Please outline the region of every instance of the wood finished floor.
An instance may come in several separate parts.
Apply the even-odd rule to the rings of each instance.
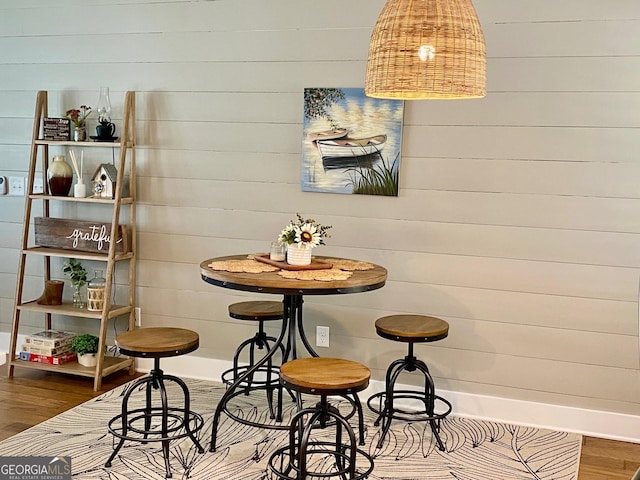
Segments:
[[[0,441],[78,405],[133,378],[125,371],[118,372],[104,379],[101,392],[93,392],[91,379],[45,372],[17,369],[14,378],[10,379],[6,376],[6,365],[3,365],[0,380]],[[584,437],[578,480],[629,480],[640,466],[640,444],[628,443],[590,437]]]

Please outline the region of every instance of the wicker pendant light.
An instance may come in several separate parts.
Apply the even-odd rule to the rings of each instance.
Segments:
[[[370,97],[396,99],[463,98],[480,98],[486,96],[486,54],[484,36],[471,0],[387,0],[377,21],[371,37],[365,84],[365,94]]]

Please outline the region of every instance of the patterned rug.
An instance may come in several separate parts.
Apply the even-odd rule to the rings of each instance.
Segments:
[[[446,446],[446,452],[438,451],[427,422],[408,423],[396,420],[383,447],[377,448],[378,428],[373,425],[375,416],[364,403],[367,445],[360,447],[374,457],[375,467],[368,479],[431,480],[576,480],[582,441],[580,435],[570,433],[468,419],[450,416],[442,424],[441,437]],[[113,449],[114,442],[106,427],[108,420],[120,412],[122,387],[113,390],[0,443],[0,456],[71,456],[73,477],[79,479],[165,479],[164,461],[159,443],[126,442],[110,468],[103,466]],[[267,463],[272,452],[287,441],[287,432],[243,426],[224,415],[220,426],[216,452],[209,452],[212,419],[216,404],[224,390],[222,384],[202,380],[186,379],[191,393],[193,409],[205,418],[205,426],[197,435],[206,452],[200,455],[188,438],[171,442],[171,466],[174,479],[221,480],[263,480],[276,478],[269,470]],[[250,396],[240,395],[233,400],[233,409],[239,416],[270,422],[264,394],[254,391]],[[295,405],[287,396],[284,401],[285,421],[295,409]],[[170,397],[178,393],[170,388]],[[141,400],[145,395],[133,394]],[[347,408],[347,401],[340,407]]]

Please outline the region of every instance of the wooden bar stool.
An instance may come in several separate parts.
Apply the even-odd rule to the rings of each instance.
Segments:
[[[375,323],[377,334],[384,338],[409,344],[407,357],[393,361],[387,370],[385,384],[385,391],[375,394],[368,399],[368,407],[379,415],[374,425],[378,426],[382,423],[382,429],[377,446],[381,448],[394,418],[406,421],[428,421],[440,451],[446,450],[439,434],[440,428],[440,421],[448,415],[452,409],[451,403],[443,398],[435,394],[435,386],[426,364],[414,356],[414,343],[434,342],[446,338],[449,330],[449,324],[442,319],[421,315],[392,315],[379,318]],[[417,370],[423,373],[424,379],[424,390],[399,390],[395,388],[396,381],[402,372],[413,372]],[[398,401],[418,401],[424,408],[411,409],[401,408],[395,403]],[[436,402],[443,407],[441,413],[436,413],[435,408]],[[375,400],[379,400],[378,406],[374,406]]]
[[[228,311],[231,318],[247,321],[258,321],[258,330],[254,336],[242,342],[236,350],[233,359],[233,367],[222,373],[222,382],[226,385],[231,385],[245,372],[255,364],[257,350],[265,350],[268,354],[272,344],[276,342],[276,338],[267,335],[264,329],[264,321],[283,320],[283,303],[275,301],[246,301],[229,305]],[[271,358],[266,365],[258,369],[244,380],[240,385],[247,396],[251,390],[266,390],[271,419],[276,418],[276,413],[273,406],[273,392],[278,391],[278,408],[277,417],[279,421],[282,415],[281,388],[279,381],[279,365],[274,365]],[[248,362],[241,365],[241,358],[246,351],[248,355]],[[284,346],[280,348],[282,358],[284,358]]]
[[[129,385],[123,393],[123,397],[121,413],[110,420],[108,424],[108,431],[120,440],[105,465],[108,468],[126,440],[144,443],[162,442],[167,479],[171,477],[169,454],[170,441],[186,437],[190,438],[201,454],[204,450],[195,435],[205,425],[202,416],[190,410],[190,394],[184,381],[176,376],[164,374],[159,365],[160,358],[179,356],[195,351],[199,346],[199,337],[197,333],[187,329],[158,327],[131,330],[117,336],[116,343],[120,352],[131,357],[154,358],[154,367],[147,376],[140,378]],[[166,388],[166,382],[173,382],[183,390],[183,406],[179,407],[170,406]],[[139,390],[141,386],[145,386],[145,407],[129,409],[129,401],[133,393]],[[153,402],[153,396],[159,396],[160,406]],[[152,396],[154,389],[158,393]]]
[[[269,459],[269,467],[278,478],[289,480],[303,480],[309,477],[325,478],[339,476],[344,479],[357,480],[367,477],[374,468],[372,456],[357,447],[355,433],[348,421],[349,415],[342,415],[336,407],[329,404],[327,397],[333,395],[342,396],[348,400],[354,408],[352,414],[358,413],[360,436],[360,443],[364,445],[364,424],[362,407],[356,393],[367,388],[370,378],[370,370],[362,364],[347,360],[332,358],[312,357],[289,361],[282,365],[280,372],[281,383],[287,388],[297,393],[298,411],[292,418],[289,428],[289,444],[276,450]],[[311,438],[313,430],[324,429],[328,427],[335,427],[335,441],[328,441],[326,435]],[[314,407],[302,408],[302,394],[321,396],[319,401]],[[334,463],[325,461],[327,457],[333,457]],[[312,465],[320,469],[315,471],[309,470]],[[347,442],[343,441],[343,430],[346,434]]]

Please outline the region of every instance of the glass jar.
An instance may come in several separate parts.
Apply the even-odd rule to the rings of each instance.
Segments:
[[[86,125],[82,125],[84,126],[78,126],[74,127],[73,134],[73,141],[80,142],[86,141],[87,135],[86,129]]]
[[[96,108],[98,117],[97,119],[100,124],[107,124],[111,122],[111,107],[109,91],[109,87],[100,87],[100,93]]]
[[[70,164],[66,162],[64,155],[55,155],[47,171],[47,177],[50,194],[56,196],[68,196],[73,180],[73,170]]]
[[[94,277],[87,283],[87,297],[88,295],[87,309],[91,311],[102,311],[104,307],[106,280],[103,275],[103,270],[95,270]]]
[[[270,252],[270,258],[271,260],[284,262],[286,258],[287,244],[277,241],[271,243]]]
[[[85,307],[85,303],[83,299],[81,290],[81,286],[76,284],[77,285],[73,285],[74,289],[73,296],[73,307],[80,309],[84,309]]]

